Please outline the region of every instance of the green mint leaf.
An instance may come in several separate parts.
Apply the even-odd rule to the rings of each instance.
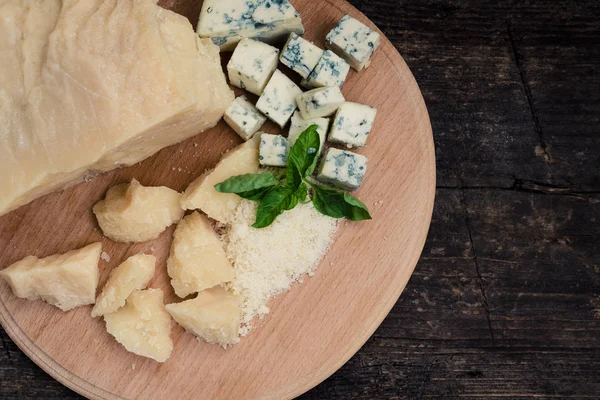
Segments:
[[[259,204],[257,211],[256,220],[252,227],[257,228],[263,228],[269,226],[275,219],[278,216],[285,211],[294,208],[298,201],[298,200],[294,193],[293,189],[287,186],[278,186],[266,194]]]
[[[301,203],[305,204],[307,202],[306,200],[308,193],[308,188],[305,182],[301,183],[298,189],[296,190],[295,195]]]
[[[311,175],[314,170],[318,156],[320,145],[319,133],[317,131],[318,126],[314,123],[304,131],[300,135],[288,153],[288,161],[286,178],[287,185],[295,189],[299,188],[304,177]]]
[[[269,191],[273,189],[273,186],[268,186],[270,187],[265,187],[245,192],[235,193],[239,196],[245,199],[251,200],[254,201],[260,201]]]
[[[271,187],[277,185],[280,181],[270,172],[263,172],[256,174],[247,174],[234,176],[214,186],[215,190],[222,193],[234,193],[239,195],[242,197],[249,198],[241,195],[245,193],[248,196],[253,196],[258,190]],[[249,195],[246,193],[253,192]]]
[[[356,221],[372,219],[365,204],[356,198],[342,191],[337,190],[324,186],[313,184],[312,187],[314,191],[312,200],[315,207],[322,214],[335,218],[340,218],[344,217],[350,220]]]

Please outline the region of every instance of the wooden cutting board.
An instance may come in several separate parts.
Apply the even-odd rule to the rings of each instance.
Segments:
[[[234,347],[227,350],[200,342],[173,323],[175,349],[170,359],[162,364],[129,353],[106,332],[103,320],[90,318],[91,305],[65,313],[40,301],[32,302],[16,298],[6,283],[0,283],[0,321],[8,334],[29,357],[57,380],[88,398],[99,399],[165,399],[169,398],[266,399],[292,398],[315,386],[334,372],[358,350],[380,324],[402,292],[419,258],[429,226],[435,193],[435,159],[430,123],[421,93],[408,67],[390,42],[383,36],[369,68],[359,73],[351,71],[343,89],[346,99],[378,107],[378,115],[368,145],[357,152],[369,156],[368,171],[363,185],[357,194],[370,208],[374,220],[360,223],[342,223],[335,242],[314,275],[270,303],[271,313]],[[0,269],[28,255],[45,256],[77,248],[100,240],[111,261],[100,261],[102,287],[110,271],[128,256],[141,252],[157,255],[157,272],[150,286],[164,289],[166,303],[177,301],[168,282],[165,265],[173,230],[172,226],[155,241],[132,245],[117,244],[103,237],[90,210],[110,186],[137,178],[143,185],[165,185],[181,191],[204,170],[215,165],[225,150],[239,144],[240,138],[222,122],[213,129],[184,142],[165,149],[140,164],[108,173],[59,193],[51,194],[0,218]],[[343,0],[292,0],[305,22],[306,37],[323,48],[325,35],[345,13],[375,27],[367,18]],[[202,1],[161,1],[162,5],[187,16],[195,26]],[[267,131],[278,132],[274,125],[266,125]]]

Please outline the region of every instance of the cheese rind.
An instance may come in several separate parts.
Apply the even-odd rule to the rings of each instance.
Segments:
[[[322,150],[326,140],[329,123],[329,118],[320,118],[304,119],[297,110],[292,117],[288,137],[288,143],[290,147],[293,146],[296,141],[302,132],[312,125],[317,125],[317,129],[320,139],[320,143],[319,154]]]
[[[31,255],[14,263],[0,272],[0,276],[9,284],[17,297],[32,300],[40,299],[65,311],[69,310],[82,305],[94,304],[99,275],[98,264],[102,249],[101,243],[93,243],[83,248],[39,259]]]
[[[216,287],[199,292],[196,298],[179,303],[167,304],[166,308],[176,322],[189,332],[211,344],[218,344],[224,347],[239,342],[238,335],[241,313],[241,298],[220,287]]]
[[[267,120],[253,104],[249,102],[245,96],[240,96],[229,106],[224,115],[224,120],[242,139],[247,140],[253,136]]]
[[[163,302],[163,292],[159,289],[148,289],[133,292],[126,300],[126,305],[115,312],[104,316],[107,331],[130,352],[162,362],[166,361],[171,355],[173,348],[173,343],[170,336],[171,328],[171,317],[165,309]]]
[[[206,173],[199,177],[191,183],[185,191],[181,199],[181,207],[184,209],[200,209],[210,217],[222,223],[227,223],[233,212],[242,199],[238,195],[231,193],[220,193],[215,190],[213,186],[233,176],[251,173],[257,173],[259,169],[259,165],[258,161],[259,151],[260,135],[254,135],[251,139],[228,152],[221,160],[213,170]]]
[[[331,30],[326,37],[326,47],[330,49],[346,60],[354,70],[359,71],[367,67],[370,63],[370,59],[379,44],[380,38],[379,34],[359,21],[346,14],[339,22],[336,27]]]
[[[329,133],[328,140],[332,142],[344,144],[350,147],[361,147],[365,145],[374,123],[377,111],[374,107],[351,102],[345,102],[337,110],[331,129]]]
[[[336,86],[341,88],[346,78],[350,68],[349,64],[330,50],[325,50],[322,56],[315,67],[310,73],[309,76],[301,81],[301,85],[308,88]]]
[[[287,139],[280,135],[275,135],[264,133],[261,134],[261,139],[259,155],[259,163],[264,166],[282,167],[287,165],[287,157],[289,148]]]
[[[311,119],[328,116],[335,112],[345,101],[344,97],[337,85],[332,87],[318,88],[303,93],[296,97],[296,103],[303,119]]]
[[[346,190],[355,190],[360,186],[366,172],[367,164],[367,157],[355,153],[334,148],[329,148],[323,158],[318,172],[317,179],[323,182],[328,183]]]
[[[110,273],[108,280],[97,299],[91,313],[92,317],[100,316],[114,312],[125,305],[126,300],[130,294],[137,290],[145,289],[152,278],[155,270],[156,257],[145,254],[138,254],[128,258]]]
[[[293,33],[291,33],[285,45],[282,50],[280,57],[281,62],[304,78],[307,78],[310,73],[315,67],[323,54],[323,50],[318,47],[309,41]]]
[[[206,217],[198,212],[194,212],[181,220],[176,228],[167,264],[167,271],[176,295],[182,298],[192,294],[225,282],[231,281],[234,277],[234,271],[226,256],[222,243]]]
[[[265,88],[256,105],[259,110],[271,120],[276,123],[281,127],[285,125],[292,115],[296,108],[296,96],[300,95],[302,91],[299,87],[279,70],[276,70]]]
[[[278,63],[279,49],[259,41],[247,38],[243,38],[237,45],[227,66],[229,80],[231,84],[238,87],[260,96],[276,68]]]
[[[137,180],[133,179],[131,183],[113,186],[108,190],[105,198],[94,205],[93,210],[104,235],[115,241],[124,243],[141,242],[155,239],[169,226],[180,220],[184,213],[180,206],[181,194],[167,187],[144,187]]]
[[[218,48],[207,39],[200,40],[185,17],[159,7],[154,0],[58,1],[36,2],[32,7],[29,2],[14,0],[0,4],[0,146],[0,216],[43,195],[81,180],[88,171],[107,171],[123,165],[133,165],[163,148],[214,126],[233,99],[233,94],[227,84],[221,67]]]
[[[302,36],[304,29],[300,16],[288,0],[204,0],[198,22],[197,32],[199,36],[211,38],[213,42],[220,47],[221,51],[231,51],[239,41],[246,37],[255,38],[268,43],[276,43],[285,39],[292,31]]]

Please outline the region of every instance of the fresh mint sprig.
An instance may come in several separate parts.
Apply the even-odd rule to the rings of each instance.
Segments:
[[[335,218],[345,218],[355,221],[372,219],[365,204],[355,197],[343,191],[314,183],[308,178],[314,171],[317,161],[320,145],[319,135],[317,131],[318,125],[312,124],[298,138],[288,153],[288,163],[285,175],[277,176],[270,172],[234,176],[216,185],[215,189],[219,192],[226,193],[234,193],[246,199],[259,202],[254,228],[263,228],[268,226],[281,214],[285,211],[293,209],[299,202],[304,203],[312,201],[316,210],[325,215]],[[307,200],[309,186],[313,192],[311,200]]]

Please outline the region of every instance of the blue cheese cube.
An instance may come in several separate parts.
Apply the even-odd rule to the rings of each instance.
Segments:
[[[299,74],[304,78],[307,78],[310,73],[316,66],[323,55],[324,51],[307,40],[293,33],[289,37],[280,55],[280,61],[285,65]]]
[[[226,110],[223,118],[225,121],[242,139],[247,140],[251,138],[260,128],[266,121],[267,118],[261,114],[257,108],[244,96],[240,96],[234,100]]]
[[[291,123],[288,136],[288,142],[290,146],[293,146],[296,141],[302,132],[303,132],[310,126],[314,124],[317,125],[317,131],[320,137],[320,148],[319,152],[321,152],[323,148],[325,141],[327,133],[330,119],[324,118],[304,119],[297,110],[293,115],[291,119]]]
[[[328,140],[332,142],[344,144],[350,147],[360,147],[365,145],[369,134],[371,130],[375,120],[377,109],[369,106],[350,102],[344,102],[339,108],[335,116],[329,135]]]
[[[326,50],[313,70],[312,70],[307,78],[303,79],[301,83],[304,87],[309,88],[336,86],[341,88],[345,80],[350,68],[349,64],[330,50]]]
[[[379,44],[380,38],[379,34],[359,21],[347,15],[345,15],[339,22],[335,28],[329,32],[326,38],[326,47],[336,53],[348,62],[354,70],[359,71],[367,67],[370,63],[370,58]]]
[[[236,44],[245,37],[258,39],[271,44],[284,41],[287,36],[292,32],[302,35],[304,30],[300,16],[288,0],[204,0],[202,6],[198,23],[197,32],[200,37],[211,38],[213,42],[220,47],[221,51],[230,51],[234,49]]]
[[[259,161],[260,165],[267,166],[279,167],[287,165],[288,145],[287,139],[280,135],[266,134],[268,133],[261,133],[261,138],[259,152]]]
[[[367,169],[367,157],[355,153],[334,148],[329,148],[326,153],[320,165],[317,179],[323,182],[328,183],[343,189],[350,190],[356,190],[361,184]]]
[[[281,127],[285,125],[292,115],[296,108],[296,97],[303,92],[299,87],[280,71],[276,70],[269,81],[258,101],[256,107],[271,120],[276,123]]]
[[[296,102],[302,118],[306,119],[310,119],[328,116],[335,112],[342,103],[346,102],[341,91],[336,85],[332,87],[318,88],[302,93],[296,97]]]
[[[268,81],[277,67],[278,61],[279,49],[256,40],[246,38],[240,41],[235,50],[227,66],[229,81],[233,85],[246,90],[257,95],[261,95]]]

